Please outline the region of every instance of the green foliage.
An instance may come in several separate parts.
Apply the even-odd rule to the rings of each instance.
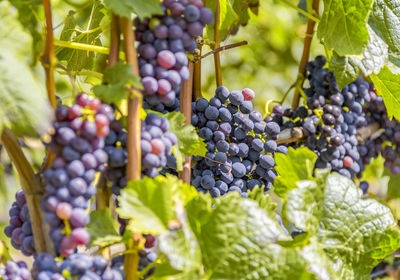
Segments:
[[[93,87],[93,91],[97,97],[104,101],[108,103],[116,103],[127,98],[129,90],[129,86],[133,86],[139,89],[143,88],[139,77],[132,74],[132,67],[130,64],[126,64],[119,62],[112,67],[108,68],[104,71],[103,80],[104,85],[96,85]]]
[[[103,247],[111,245],[122,241],[122,238],[117,231],[116,228],[115,222],[112,217],[109,208],[105,208],[105,209],[93,211],[90,216],[90,222],[87,228],[90,234],[91,239],[90,244],[95,246],[97,245]]]
[[[319,176],[317,183],[308,181],[299,184],[299,188],[291,191],[288,195],[286,205],[286,218],[297,227],[303,229],[310,235],[318,235],[318,241],[323,248],[338,276],[342,279],[368,279],[370,271],[379,261],[394,250],[400,245],[399,232],[391,229],[395,222],[389,208],[372,199],[361,199],[362,192],[356,187],[352,181],[343,176],[336,174],[330,174],[324,180],[324,176]],[[384,245],[377,240],[384,239]]]
[[[374,5],[372,11],[372,17],[375,23],[387,44],[388,44],[391,51],[396,52],[400,50],[400,32],[398,28],[400,21],[400,2],[393,0],[386,1],[382,0],[375,0]]]
[[[370,76],[372,81],[373,82],[378,94],[382,96],[386,107],[388,116],[390,119],[394,117],[397,119],[400,119],[400,74],[393,74],[386,65],[377,76],[375,73]]]
[[[141,18],[148,17],[152,15],[162,14],[163,13],[158,1],[156,0],[140,0],[136,1],[124,0],[104,0],[104,5],[116,14],[121,16],[131,18],[132,13],[134,13]]]
[[[99,36],[103,30],[99,27],[102,20],[105,15],[104,6],[97,0],[93,4],[89,20],[85,28],[82,26],[77,25],[73,11],[70,11],[66,17],[64,27],[60,35],[60,40],[86,44],[91,45],[96,45],[101,46],[101,41]],[[83,69],[88,69],[90,70],[94,68],[94,63],[95,53],[84,50],[80,50],[60,47],[56,48],[57,58],[61,61],[66,61],[68,69],[75,71],[79,71]]]
[[[328,48],[333,49],[341,56],[348,55],[357,55],[361,54],[369,39],[368,31],[365,24],[368,22],[368,19],[373,2],[373,0],[350,0],[346,1],[334,0],[324,0],[324,11],[322,15],[321,20],[318,26],[318,36],[321,40]]]
[[[0,4],[0,83],[0,133],[3,128],[9,128],[18,134],[22,134],[37,135],[46,132],[50,124],[51,119],[49,106],[41,87],[28,66],[26,59],[27,52],[23,45],[31,42],[30,34],[25,33],[17,19],[16,14],[11,12],[11,8],[5,1]]]
[[[275,169],[278,175],[274,182],[274,191],[278,196],[283,197],[286,193],[292,189],[296,188],[297,182],[303,180],[312,179],[313,171],[317,155],[305,147],[294,149],[290,146],[288,152],[286,155],[278,153],[275,154],[275,159],[276,165]]]
[[[219,0],[220,8],[220,22],[219,26],[220,34],[220,40],[223,41],[232,33],[236,32],[239,25],[246,25],[250,18],[249,11],[254,14],[258,14],[259,0],[242,1],[240,0]],[[207,31],[207,35],[210,40],[214,40],[215,22],[211,24],[206,26]],[[206,2],[206,6],[212,10],[216,15],[216,10],[217,0],[211,0]]]
[[[162,177],[164,176],[158,176],[157,178],[153,179],[146,177],[142,180],[132,181],[128,182],[128,186],[121,191],[119,214],[122,218],[131,219],[128,227],[131,231],[155,234],[159,234],[168,230],[168,223],[175,219],[173,199],[175,195],[173,190],[181,187],[183,183],[172,176]]]
[[[42,35],[39,31],[38,27],[40,26],[39,19],[37,15],[39,11],[42,1],[38,0],[27,1],[19,0],[8,0],[18,11],[18,19],[20,22],[22,27],[27,30],[30,34],[32,38],[31,44],[32,48],[32,58],[34,63],[36,59],[39,56],[43,46],[43,40]],[[3,27],[9,27],[8,22]],[[5,20],[2,14],[2,20]],[[21,41],[19,37],[17,41]],[[11,15],[10,13],[6,18]],[[4,0],[3,3],[7,3]]]
[[[360,70],[366,77],[373,73],[378,74],[384,65],[386,60],[388,57],[388,47],[384,41],[376,34],[372,28],[368,25],[367,27],[370,38],[367,45],[363,51],[362,57],[356,56],[339,56],[335,51],[329,66],[335,73],[336,79],[340,88],[354,81],[358,76]]]

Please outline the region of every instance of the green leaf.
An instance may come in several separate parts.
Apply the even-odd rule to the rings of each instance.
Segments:
[[[50,125],[52,119],[51,110],[48,102],[44,95],[40,86],[33,76],[33,75],[25,61],[16,57],[12,49],[3,48],[0,41],[0,121],[0,131],[5,127],[12,129],[16,134],[29,134],[35,136],[46,132]]]
[[[340,56],[335,52],[333,52],[333,55],[330,62],[329,63],[329,68],[334,71],[336,79],[337,82],[340,89],[341,89],[346,85],[356,80],[359,74],[359,69],[352,57],[348,56]]]
[[[3,5],[9,5],[3,4],[8,2],[12,4],[18,11],[18,19],[20,22],[22,27],[30,33],[32,39],[29,43],[31,47],[33,63],[34,64],[37,57],[41,54],[43,47],[43,38],[41,32],[39,32],[40,23],[37,15],[40,11],[40,9],[43,1],[37,0],[26,1],[22,0],[8,0],[10,1],[5,1],[0,5],[0,9],[4,11],[4,15],[0,11],[1,17],[0,15],[0,26],[5,26],[3,27],[8,28],[9,32],[14,33],[15,29],[11,27],[10,22],[7,18],[15,16],[15,12],[10,13],[6,16],[7,10],[3,10],[4,9]],[[19,44],[19,48],[23,48],[27,51],[26,45],[23,44],[20,37],[16,37],[19,38],[14,42]],[[5,21],[3,24],[1,21]]]
[[[339,0],[324,0],[324,10],[319,24],[317,33],[319,38],[328,48],[333,49],[341,56],[350,55],[357,55],[361,54],[369,39],[368,31],[366,25],[373,2],[373,0],[349,0],[345,1]]]
[[[212,210],[196,212],[187,211],[188,220],[201,220],[196,227],[192,227],[201,248],[207,279],[308,279],[309,274],[306,270],[306,263],[295,249],[287,249],[275,244],[280,234],[280,229],[273,220],[269,218],[265,211],[259,208],[256,202],[246,199],[242,199],[236,192],[217,199]],[[196,209],[195,205],[202,209],[207,204],[203,199],[192,201],[191,209]],[[206,218],[203,217],[206,212]]]
[[[387,198],[390,199],[400,198],[400,175],[395,175],[390,172],[386,172],[389,174],[389,179],[387,187]]]
[[[400,119],[400,74],[393,74],[386,65],[378,75],[372,74],[370,77],[379,95],[382,96],[387,110],[388,116],[391,120],[394,116],[396,119]]]
[[[380,154],[377,158],[372,158],[369,164],[365,166],[365,170],[362,173],[362,178],[361,176],[360,181],[364,181],[375,180],[378,178],[382,178],[384,174],[384,159]]]
[[[147,17],[151,17],[152,15],[163,14],[163,12],[161,8],[158,0],[138,0],[134,1],[126,0],[104,0],[104,3],[107,8],[111,10],[115,13],[121,16],[130,18],[132,13],[134,13],[141,18]]]
[[[312,176],[317,155],[308,149],[304,147],[296,149],[289,147],[288,152],[286,155],[279,153],[275,153],[275,159],[276,165],[275,169],[279,176],[275,179],[274,184],[274,191],[278,196],[282,197],[290,190],[295,188],[298,181],[309,179],[312,179]]]
[[[171,186],[166,178],[162,176],[159,176],[154,179],[145,177],[141,180],[132,181],[128,182],[128,186],[121,191],[120,202],[120,207],[118,210],[119,215],[123,218],[130,219],[128,227],[131,231],[149,234],[158,234],[168,230],[168,223],[176,217],[173,210],[174,205],[173,200],[173,195]]]
[[[354,56],[339,56],[334,50],[332,59],[330,63],[330,67],[335,73],[336,79],[340,88],[342,88],[346,85],[354,81],[358,76],[359,69],[366,77],[373,73],[378,74],[384,65],[386,60],[388,57],[388,46],[374,31],[368,24],[367,26],[368,32],[370,38],[367,45],[364,50],[362,57]]]
[[[74,17],[73,12],[70,11],[67,16],[64,27],[60,36],[60,40],[69,41],[91,45],[97,45],[101,46],[101,41],[99,36],[102,32],[101,28],[98,28],[104,16],[104,7],[99,0],[95,0],[92,9],[88,23],[86,28],[77,26]],[[80,71],[83,69],[88,69],[90,70],[94,68],[94,63],[95,53],[87,51],[60,47],[56,47],[56,52],[57,56],[60,61],[67,61],[67,68],[73,71]]]
[[[176,177],[171,175],[159,176],[153,179],[145,177],[141,180],[134,181],[130,181],[127,186],[121,191],[120,202],[120,208],[118,208],[118,212],[122,218],[132,219],[128,227],[131,231],[145,233],[158,234],[167,231],[169,222],[175,219],[174,209],[175,205],[175,199],[184,205],[193,199],[197,194],[196,190],[188,184],[184,183]]]
[[[398,231],[393,231],[390,227],[394,226],[395,222],[389,208],[372,199],[361,199],[362,191],[349,179],[333,172],[325,178],[319,175],[316,183],[307,181],[299,184],[299,189],[292,190],[287,196],[286,209],[285,213],[289,221],[293,222],[295,227],[304,228],[311,235],[318,236],[318,241],[329,258],[332,265],[340,279],[367,279],[372,268],[377,264],[387,255],[397,249],[400,244],[400,239],[394,239],[399,235]],[[378,240],[384,240],[384,245]]]
[[[110,208],[105,208],[105,209],[93,211],[90,216],[90,222],[87,227],[90,234],[91,240],[90,245],[105,247],[116,243],[120,243],[122,240],[122,236],[119,235],[116,229],[116,226],[110,212]]]
[[[93,87],[93,91],[97,97],[104,101],[108,103],[115,103],[127,98],[128,92],[128,86],[134,86],[137,88],[142,89],[142,85],[138,76],[132,74],[132,67],[130,64],[126,64],[119,62],[112,67],[108,68],[104,71],[103,80],[104,85],[96,85]]]
[[[166,274],[175,275],[174,279],[200,279],[200,271],[202,260],[200,248],[193,233],[184,220],[182,221],[182,227],[176,230],[161,234],[158,238],[158,246],[160,251],[167,257],[170,268],[167,273],[165,269],[161,273],[156,271],[156,278],[162,273],[164,277]]]
[[[235,12],[234,7],[236,0],[218,0],[220,4],[220,25],[219,23],[220,40],[223,41],[228,37],[230,33],[234,31],[238,27],[240,20],[239,15]],[[207,36],[209,40],[215,40],[214,36],[215,22],[214,22],[206,26],[207,32]],[[216,0],[210,0],[206,2],[206,6],[212,10],[215,16],[215,9],[217,5]],[[244,3],[247,1],[240,1]]]
[[[400,50],[400,32],[398,28],[400,24],[400,2],[393,0],[375,0],[374,5],[372,11],[372,17],[375,23],[386,42],[389,46],[390,50],[395,52]]]

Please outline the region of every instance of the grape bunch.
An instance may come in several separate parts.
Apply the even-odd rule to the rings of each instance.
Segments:
[[[11,238],[11,243],[14,248],[21,251],[25,256],[30,256],[35,253],[34,239],[32,233],[32,225],[30,219],[28,208],[25,195],[22,189],[16,192],[15,197],[16,201],[12,205],[9,211],[10,220],[9,221],[10,224],[5,227],[4,232],[7,237]]]
[[[31,274],[28,268],[26,263],[22,261],[16,262],[9,260],[5,263],[5,267],[0,267],[0,278],[4,280],[28,280],[32,279]]]
[[[352,83],[346,86],[340,91],[333,72],[324,68],[326,61],[325,57],[319,56],[314,60],[308,63],[307,66],[309,87],[303,90],[307,96],[307,107],[301,106],[295,110],[287,109],[279,105],[274,106],[273,113],[269,116],[273,119],[283,128],[301,127],[305,137],[292,144],[293,147],[305,146],[316,153],[318,157],[315,167],[320,169],[327,168],[350,178],[356,176],[360,177],[364,167],[359,151],[357,135],[357,129],[366,125],[367,120],[363,111],[363,106],[369,102],[371,98],[371,93],[369,89],[369,84],[360,77]]]
[[[239,192],[243,197],[247,197],[247,190],[252,190],[256,185],[263,186],[268,190],[277,174],[274,170],[275,162],[273,156],[275,152],[286,153],[288,148],[283,145],[278,145],[276,140],[280,130],[279,124],[271,119],[262,120],[262,115],[258,112],[253,110],[252,100],[256,94],[251,89],[235,90],[231,92],[225,87],[221,86],[216,89],[214,97],[209,100],[201,98],[192,104],[192,123],[198,130],[199,136],[206,141],[208,151],[205,157],[194,157],[194,165],[192,175],[192,183],[198,191],[209,192],[214,198],[233,190]]]
[[[212,11],[204,6],[202,0],[165,0],[161,6],[164,11],[163,15],[155,15],[151,18],[146,18],[142,20],[136,18],[134,22],[136,29],[136,40],[140,42],[137,49],[139,54],[139,70],[145,96],[144,101],[144,109],[152,109],[161,112],[176,111],[179,107],[179,94],[181,82],[189,78],[188,59],[185,52],[192,52],[198,47],[195,38],[202,35],[204,26],[213,21],[213,15]]]
[[[60,105],[56,110],[56,120],[53,124],[55,131],[48,146],[55,157],[50,168],[44,172],[44,179],[46,183],[45,196],[40,204],[45,213],[45,219],[51,228],[50,236],[55,245],[56,251],[65,256],[72,254],[77,246],[86,244],[89,240],[89,233],[84,227],[89,223],[89,214],[87,210],[89,206],[89,200],[96,194],[96,187],[92,184],[96,171],[101,171],[108,159],[107,153],[103,150],[104,146],[104,138],[109,132],[109,124],[114,118],[113,110],[108,104],[103,104],[97,99],[91,99],[85,94],[81,94],[76,97],[76,103],[70,107]]]
[[[72,279],[111,280],[122,280],[125,278],[122,270],[110,267],[108,260],[99,254],[94,256],[82,253],[76,253],[72,254],[67,258],[60,261],[55,260],[52,255],[45,253],[40,253],[35,259],[32,270],[33,277],[37,280],[68,280]]]
[[[153,178],[159,175],[159,169],[166,166],[168,156],[172,155],[172,148],[177,142],[177,138],[175,134],[169,131],[170,125],[167,119],[152,113],[148,113],[141,126],[142,176],[147,176]],[[126,144],[127,134],[120,121],[115,120],[110,123],[110,132],[105,141],[106,145],[104,149],[108,156],[108,164],[106,172],[106,178],[112,183],[111,190],[115,195],[119,195],[121,189],[125,187],[127,183],[126,174],[127,155]]]
[[[365,143],[359,145],[359,152],[364,164],[367,165],[371,159],[381,154],[385,160],[384,166],[391,171],[394,175],[400,174],[400,124],[394,117],[391,121],[387,115],[387,111],[381,96],[377,96],[374,91],[373,85],[371,83],[371,101],[364,109],[364,110],[368,124],[378,124],[379,135],[366,139]]]

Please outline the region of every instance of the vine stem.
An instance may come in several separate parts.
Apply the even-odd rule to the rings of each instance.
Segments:
[[[307,28],[304,41],[303,51],[299,67],[298,76],[296,82],[296,86],[292,102],[292,109],[296,109],[299,105],[300,95],[299,87],[301,88],[303,85],[306,72],[306,66],[309,59],[311,45],[314,33],[315,21],[309,18],[307,24]],[[319,13],[319,6],[319,0],[313,0],[312,4],[313,12],[317,18]]]
[[[356,137],[359,144],[363,144],[369,138],[373,139],[378,137],[384,131],[380,129],[379,123],[374,122],[358,129],[357,128]],[[291,143],[296,142],[304,137],[304,135],[302,127],[293,127],[295,128],[290,128],[282,130],[279,134],[275,143],[280,144]]]
[[[194,67],[191,61],[188,66],[190,74],[189,79],[183,82],[181,86],[180,97],[180,112],[182,112],[185,117],[185,121],[184,124],[191,124],[192,102],[193,75]],[[183,170],[179,174],[179,178],[184,182],[190,184],[191,174],[191,156],[185,156],[185,161],[183,165]]]
[[[215,49],[201,56],[200,55],[200,59],[203,59],[208,56],[212,54],[218,53],[222,51],[228,50],[237,47],[246,45],[249,43],[246,41],[241,41],[241,42],[229,44]]]
[[[21,148],[16,137],[10,129],[4,129],[1,135],[1,141],[18,173],[20,178],[21,186],[25,194],[31,221],[35,247],[37,253],[46,252],[50,253],[54,255],[55,251],[49,235],[49,225],[44,221],[44,217],[43,213],[40,209],[40,203],[43,193],[42,186],[38,176],[36,176]]]
[[[218,48],[220,47],[220,32],[219,28],[220,24],[220,0],[216,0],[215,19],[214,31],[215,47]],[[219,52],[213,53],[214,57],[214,63],[215,67],[216,81],[217,87],[222,85],[222,78],[221,65],[220,56]]]
[[[201,86],[201,75],[202,61],[200,56],[200,59],[196,59],[193,64],[193,100],[196,100],[202,97]],[[198,54],[201,56],[202,49],[202,45],[200,45],[199,48],[200,53]]]
[[[128,99],[128,113],[127,124],[128,128],[127,147],[128,152],[127,175],[128,181],[133,180],[139,180],[141,173],[141,152],[140,148],[141,130],[140,113],[142,106],[142,96],[140,92],[133,90]],[[122,17],[120,20],[121,30],[124,37],[124,49],[127,63],[132,64],[132,73],[137,76],[139,76],[137,53],[134,43],[135,43],[135,37],[132,26],[132,21],[128,18]],[[124,260],[124,266],[126,277],[126,279],[137,280],[138,270],[139,255],[138,253],[141,236],[139,234],[133,233],[128,248],[129,253],[126,254]]]
[[[45,46],[43,54],[41,60],[43,66],[45,70],[46,80],[46,86],[49,102],[53,109],[55,109],[57,105],[57,102],[55,94],[56,86],[55,88],[54,71],[55,64],[54,45],[54,40],[52,20],[51,5],[50,0],[43,0],[43,4],[46,23],[46,33]],[[50,166],[52,161],[55,156],[48,151],[46,154],[44,161],[40,170],[41,173]]]
[[[53,32],[52,17],[50,0],[43,0],[43,4],[46,22],[46,34],[45,47],[44,52],[42,56],[42,63],[46,73],[46,85],[49,101],[54,110],[57,104],[55,93],[54,69],[54,55]]]
[[[113,67],[118,61],[119,56],[120,38],[120,34],[119,17],[113,13],[111,16],[111,21],[110,44],[110,50],[108,60],[108,67]],[[99,210],[109,207],[110,201],[110,197],[111,195],[110,190],[107,185],[107,181],[103,172],[100,177],[97,183],[96,205],[96,209]],[[110,254],[108,249],[103,251],[104,254]]]
[[[56,46],[74,49],[88,51],[95,52],[108,55],[110,51],[109,48],[100,46],[86,44],[73,42],[64,41],[58,40],[54,40],[54,45]],[[125,59],[125,55],[122,52],[118,54],[121,59]]]

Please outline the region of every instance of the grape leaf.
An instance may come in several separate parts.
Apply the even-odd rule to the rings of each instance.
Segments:
[[[399,232],[391,229],[395,222],[389,208],[373,199],[361,199],[362,192],[351,180],[333,172],[324,179],[324,175],[320,175],[316,182],[305,181],[299,184],[299,188],[288,193],[285,209],[286,218],[297,227],[305,229],[309,234],[318,235],[318,241],[324,249],[340,279],[367,279],[372,268],[388,255],[400,246]],[[379,240],[384,241],[384,246]]]
[[[370,77],[379,95],[382,96],[387,110],[388,116],[391,120],[394,116],[396,119],[400,119],[400,74],[393,74],[386,65],[378,75],[372,74]]]
[[[93,211],[90,216],[90,222],[87,227],[91,237],[90,244],[91,245],[103,247],[118,243],[122,241],[122,237],[117,232],[115,223],[111,215],[109,207],[104,209]]]
[[[343,88],[347,84],[353,82],[358,76],[359,69],[366,77],[373,73],[378,74],[384,65],[386,60],[388,57],[388,46],[375,32],[368,24],[367,26],[368,32],[370,38],[367,45],[364,50],[362,57],[356,56],[339,56],[334,50],[332,59],[329,65],[331,69],[335,72],[336,80],[338,82],[339,88]]]
[[[346,85],[352,82],[357,79],[359,71],[359,69],[357,65],[351,56],[340,56],[334,51],[330,63],[329,61],[329,66],[330,70],[334,71],[337,83],[340,89],[341,89]]]
[[[280,236],[280,229],[277,225],[254,201],[243,199],[236,192],[217,199],[212,210],[196,212],[187,211],[188,218],[191,222],[192,228],[199,242],[203,258],[203,262],[208,279],[303,279],[307,279],[311,275],[306,270],[306,263],[295,249],[288,249],[275,244]],[[203,200],[196,199],[192,201],[191,209],[204,209],[208,203]]]
[[[51,109],[40,84],[37,82],[26,61],[26,47],[24,51],[24,43],[29,43],[31,40],[30,36],[24,31],[17,19],[16,13],[12,13],[9,5],[0,2],[0,105],[0,131],[6,127],[11,129],[18,135],[27,134],[35,136],[46,132],[50,125],[52,118]]]
[[[100,99],[108,103],[115,103],[127,98],[128,96],[128,86],[134,86],[139,89],[142,89],[142,85],[138,76],[132,74],[132,66],[129,64],[123,64],[122,62],[118,62],[117,64],[112,67],[108,68],[104,71],[103,80],[104,85],[95,85],[92,89],[95,95]]]
[[[72,12],[69,12],[66,19],[64,27],[60,35],[60,40],[69,41],[91,45],[101,45],[100,35],[102,31],[99,27],[104,15],[104,7],[100,1],[96,0],[93,5],[87,26],[86,28],[77,26]],[[56,50],[57,58],[61,61],[67,61],[67,68],[73,71],[79,71],[83,69],[93,69],[94,63],[95,53],[90,51],[73,49],[61,47],[57,47]]]
[[[111,10],[116,14],[121,16],[130,18],[132,13],[134,13],[141,18],[147,17],[151,17],[152,15],[163,14],[163,12],[161,8],[158,0],[138,0],[134,1],[126,0],[104,0],[104,3],[107,8]]]
[[[295,188],[298,181],[309,179],[313,179],[312,178],[313,171],[317,155],[308,149],[304,147],[296,149],[289,147],[288,152],[286,155],[280,153],[276,153],[274,157],[275,157],[276,166],[275,169],[279,176],[275,179],[274,184],[274,191],[278,196],[282,197],[290,190]]]
[[[39,23],[37,15],[39,11],[43,1],[38,0],[27,1],[19,0],[8,0],[18,11],[18,19],[20,22],[22,27],[28,31],[29,31],[32,39],[30,43],[32,47],[32,59],[35,60],[41,54],[43,47],[43,39],[42,35],[39,31],[40,21]],[[14,32],[14,29],[10,27],[7,17],[8,17],[15,13],[11,13],[3,18],[3,14],[1,17],[4,22],[3,26],[8,28],[10,31]],[[27,49],[23,43],[21,43],[19,36],[17,40],[16,40],[20,45],[25,47],[25,51]],[[8,1],[3,1],[2,5],[7,2]],[[1,7],[2,10],[5,7]],[[2,24],[0,22],[0,27]]]
[[[390,50],[394,52],[400,51],[400,32],[398,28],[400,24],[400,2],[395,0],[375,0],[371,15],[375,23],[386,42],[389,46]]]
[[[368,31],[366,25],[373,4],[373,0],[349,0],[345,1],[339,0],[324,0],[324,10],[317,31],[318,37],[328,48],[333,49],[341,56],[350,55],[357,55],[361,54],[369,39]]]
[[[389,176],[389,180],[387,186],[387,198],[390,199],[400,198],[400,187],[399,189],[400,181],[400,174],[395,175],[391,173],[389,169],[385,169],[384,171],[385,175],[387,175]]]
[[[159,176],[153,179],[146,177],[140,180],[132,181],[128,182],[127,188],[122,189],[120,199],[120,208],[118,208],[118,212],[122,218],[131,219],[128,227],[131,231],[136,232],[158,234],[167,231],[169,222],[175,219],[174,206],[174,200],[177,200],[184,204],[193,199],[197,194],[194,188],[171,175]]]

